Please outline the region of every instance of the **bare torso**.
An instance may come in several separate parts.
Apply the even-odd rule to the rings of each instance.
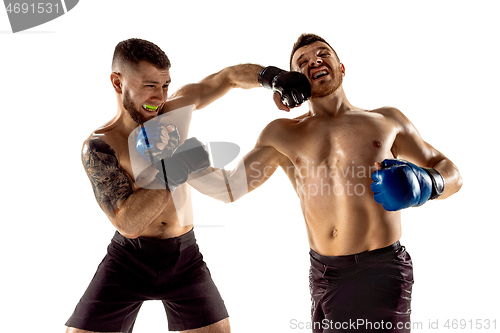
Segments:
[[[91,134],[84,143],[82,151],[82,161],[93,188],[98,203],[118,231],[128,238],[142,237],[169,238],[181,235],[189,231],[193,224],[193,212],[189,184],[181,184],[172,194],[154,178],[157,172],[149,162],[140,156],[135,147],[139,124],[158,117],[163,125],[175,124],[180,135],[180,145],[189,137],[189,128],[193,111],[202,109],[224,95],[233,88],[249,89],[260,86],[257,79],[262,66],[250,64],[231,66],[205,78],[199,82],[183,86],[167,99],[169,85],[171,81],[169,69],[161,69],[146,61],[140,61],[134,69],[126,70],[114,69],[110,77],[117,97],[118,112],[114,119]]]
[[[346,255],[379,248],[392,244],[401,237],[400,213],[386,211],[374,201],[371,189],[371,174],[375,169],[374,163],[389,158],[394,158],[391,148],[398,132],[398,125],[376,110],[371,112],[365,111],[348,111],[341,115],[333,117],[325,116],[306,116],[291,120],[282,119],[275,122],[279,135],[275,136],[274,147],[288,157],[289,161],[282,165],[293,184],[299,197],[307,228],[310,246],[313,250],[323,255]]]
[[[189,186],[186,184],[178,187],[175,191],[175,200],[169,200],[164,209],[154,221],[142,231],[139,237],[150,237],[164,239],[179,236],[186,233],[193,227],[191,211],[192,207]],[[130,131],[124,131],[120,125],[120,121],[116,119],[96,130],[88,139],[95,139],[104,141],[111,149],[120,169],[125,172],[133,192],[140,190],[143,185],[139,186],[138,179],[148,173],[146,170],[143,175],[138,175],[137,168],[133,166],[138,157],[131,158],[130,155],[129,141]],[[160,116],[163,122],[176,125],[179,131],[181,138],[181,144],[187,138],[191,119],[191,113],[195,107],[185,106],[177,101],[173,100],[164,104],[164,114]],[[149,177],[151,182],[155,177]],[[150,171],[155,171],[150,166]],[[131,140],[135,143],[135,137]]]

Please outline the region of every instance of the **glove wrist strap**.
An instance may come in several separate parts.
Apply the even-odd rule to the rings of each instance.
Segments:
[[[265,88],[270,89],[274,88],[272,86],[273,79],[280,73],[285,71],[281,69],[273,66],[269,66],[262,69],[259,73],[258,78],[258,82]]]
[[[163,159],[161,160],[155,164],[155,168],[160,171],[156,174],[156,179],[164,186],[165,186],[168,191],[172,193],[175,189],[175,187],[173,187],[173,188],[169,186],[169,182],[167,177],[165,163]]]
[[[430,197],[429,200],[437,199],[440,195],[441,196],[444,191],[445,187],[445,181],[443,177],[440,172],[433,168],[429,168],[423,167],[425,168],[421,168],[430,176],[432,183],[432,192]]]

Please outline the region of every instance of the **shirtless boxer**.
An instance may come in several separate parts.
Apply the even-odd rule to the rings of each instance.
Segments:
[[[256,145],[228,175],[233,200],[256,188],[266,181],[279,165],[286,172],[299,197],[307,229],[311,258],[310,281],[312,301],[312,332],[409,332],[411,291],[413,278],[411,258],[399,241],[401,234],[401,209],[422,204],[431,199],[448,197],[460,189],[462,181],[456,166],[445,156],[423,140],[411,122],[398,110],[392,107],[366,110],[353,106],[347,99],[342,84],[345,68],[330,45],[319,36],[309,34],[300,36],[294,46],[290,60],[291,69],[306,75],[311,85],[308,113],[294,119],[279,119],[272,122],[262,131]],[[216,198],[220,195],[201,183],[194,187]],[[218,171],[207,169],[204,174],[215,177]],[[245,191],[241,191],[242,174],[246,174]],[[260,78],[265,87],[266,78]],[[220,193],[226,189],[219,187]]]
[[[116,93],[118,113],[111,121],[91,134],[83,145],[82,160],[99,205],[117,230],[108,248],[108,252],[85,293],[67,323],[67,332],[131,332],[140,307],[145,300],[162,300],[166,311],[170,330],[190,332],[230,332],[227,311],[200,253],[193,232],[192,210],[189,187],[176,178],[175,187],[170,184],[171,173],[167,172],[169,191],[160,183],[159,172],[151,166],[138,176],[134,171],[132,160],[150,149],[166,164],[176,164],[176,170],[191,174],[206,166],[205,155],[195,156],[179,148],[194,144],[204,154],[203,147],[193,138],[187,139],[192,112],[208,105],[235,87],[247,89],[260,86],[257,77],[263,66],[249,64],[229,67],[194,84],[184,86],[167,100],[168,87],[171,81],[169,72],[170,62],[162,50],[150,42],[138,39],[129,39],[118,44],[115,49],[112,66],[111,82]],[[165,126],[147,134],[156,147],[145,147],[149,142],[131,134],[151,122],[155,118],[165,117],[172,126]],[[291,73],[284,81],[292,82],[296,73]],[[297,101],[301,102],[305,96],[300,94]],[[283,97],[289,92],[284,87]],[[139,152],[135,151],[135,138]]]

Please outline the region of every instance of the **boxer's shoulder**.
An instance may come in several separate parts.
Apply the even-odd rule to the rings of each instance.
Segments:
[[[172,111],[177,110],[184,108],[183,111],[190,112],[194,111],[198,96],[194,92],[190,94],[188,93],[182,93],[182,91],[179,91],[174,94],[168,98],[166,102],[162,104],[161,108],[159,111],[159,115],[165,114]],[[186,107],[191,105],[194,107],[189,108],[185,108]]]
[[[401,111],[397,108],[389,106],[386,106],[368,111],[372,114],[379,114],[383,116],[389,120],[394,120],[400,122],[406,119],[406,118],[402,111]]]
[[[90,165],[92,160],[96,160],[96,158],[100,160],[106,164],[118,164],[115,151],[114,150],[104,137],[103,135],[97,135],[93,133],[93,134],[86,139],[83,144],[81,153],[84,166]]]
[[[399,132],[411,131],[413,126],[409,119],[404,115],[404,113],[397,108],[388,106],[375,109],[370,111],[371,114],[377,114],[382,116],[387,124],[396,127]]]
[[[258,144],[260,146],[272,146],[281,151],[295,138],[300,135],[300,131],[297,126],[300,124],[301,120],[284,118],[280,118],[274,120],[267,125],[261,133],[259,137]]]
[[[265,130],[279,130],[292,131],[296,131],[298,126],[296,125],[300,125],[306,123],[311,117],[312,116],[308,113],[307,113],[294,118],[280,118],[276,119],[269,123]]]
[[[384,106],[375,109],[369,110],[369,112],[385,114],[390,115],[396,113],[401,112],[398,108],[391,106]]]
[[[295,119],[279,118],[274,120],[267,125],[264,129],[262,133],[267,136],[277,137],[278,138],[285,135],[289,133],[293,130],[295,126],[301,122]]]

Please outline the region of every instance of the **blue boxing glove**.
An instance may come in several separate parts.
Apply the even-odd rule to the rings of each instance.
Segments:
[[[140,155],[147,159],[150,163],[154,163],[171,156],[176,148],[179,146],[180,140],[180,136],[175,125],[164,125],[156,121],[148,121],[145,126],[142,126],[136,141],[136,148]]]
[[[444,191],[445,184],[444,179],[438,171],[432,168],[422,168],[403,160],[391,159],[387,159],[382,162],[382,169],[377,170],[372,173],[372,181],[371,188],[374,194],[374,198],[377,203],[382,204],[383,208],[388,211],[395,211],[410,207],[423,205],[426,201],[439,197]]]

